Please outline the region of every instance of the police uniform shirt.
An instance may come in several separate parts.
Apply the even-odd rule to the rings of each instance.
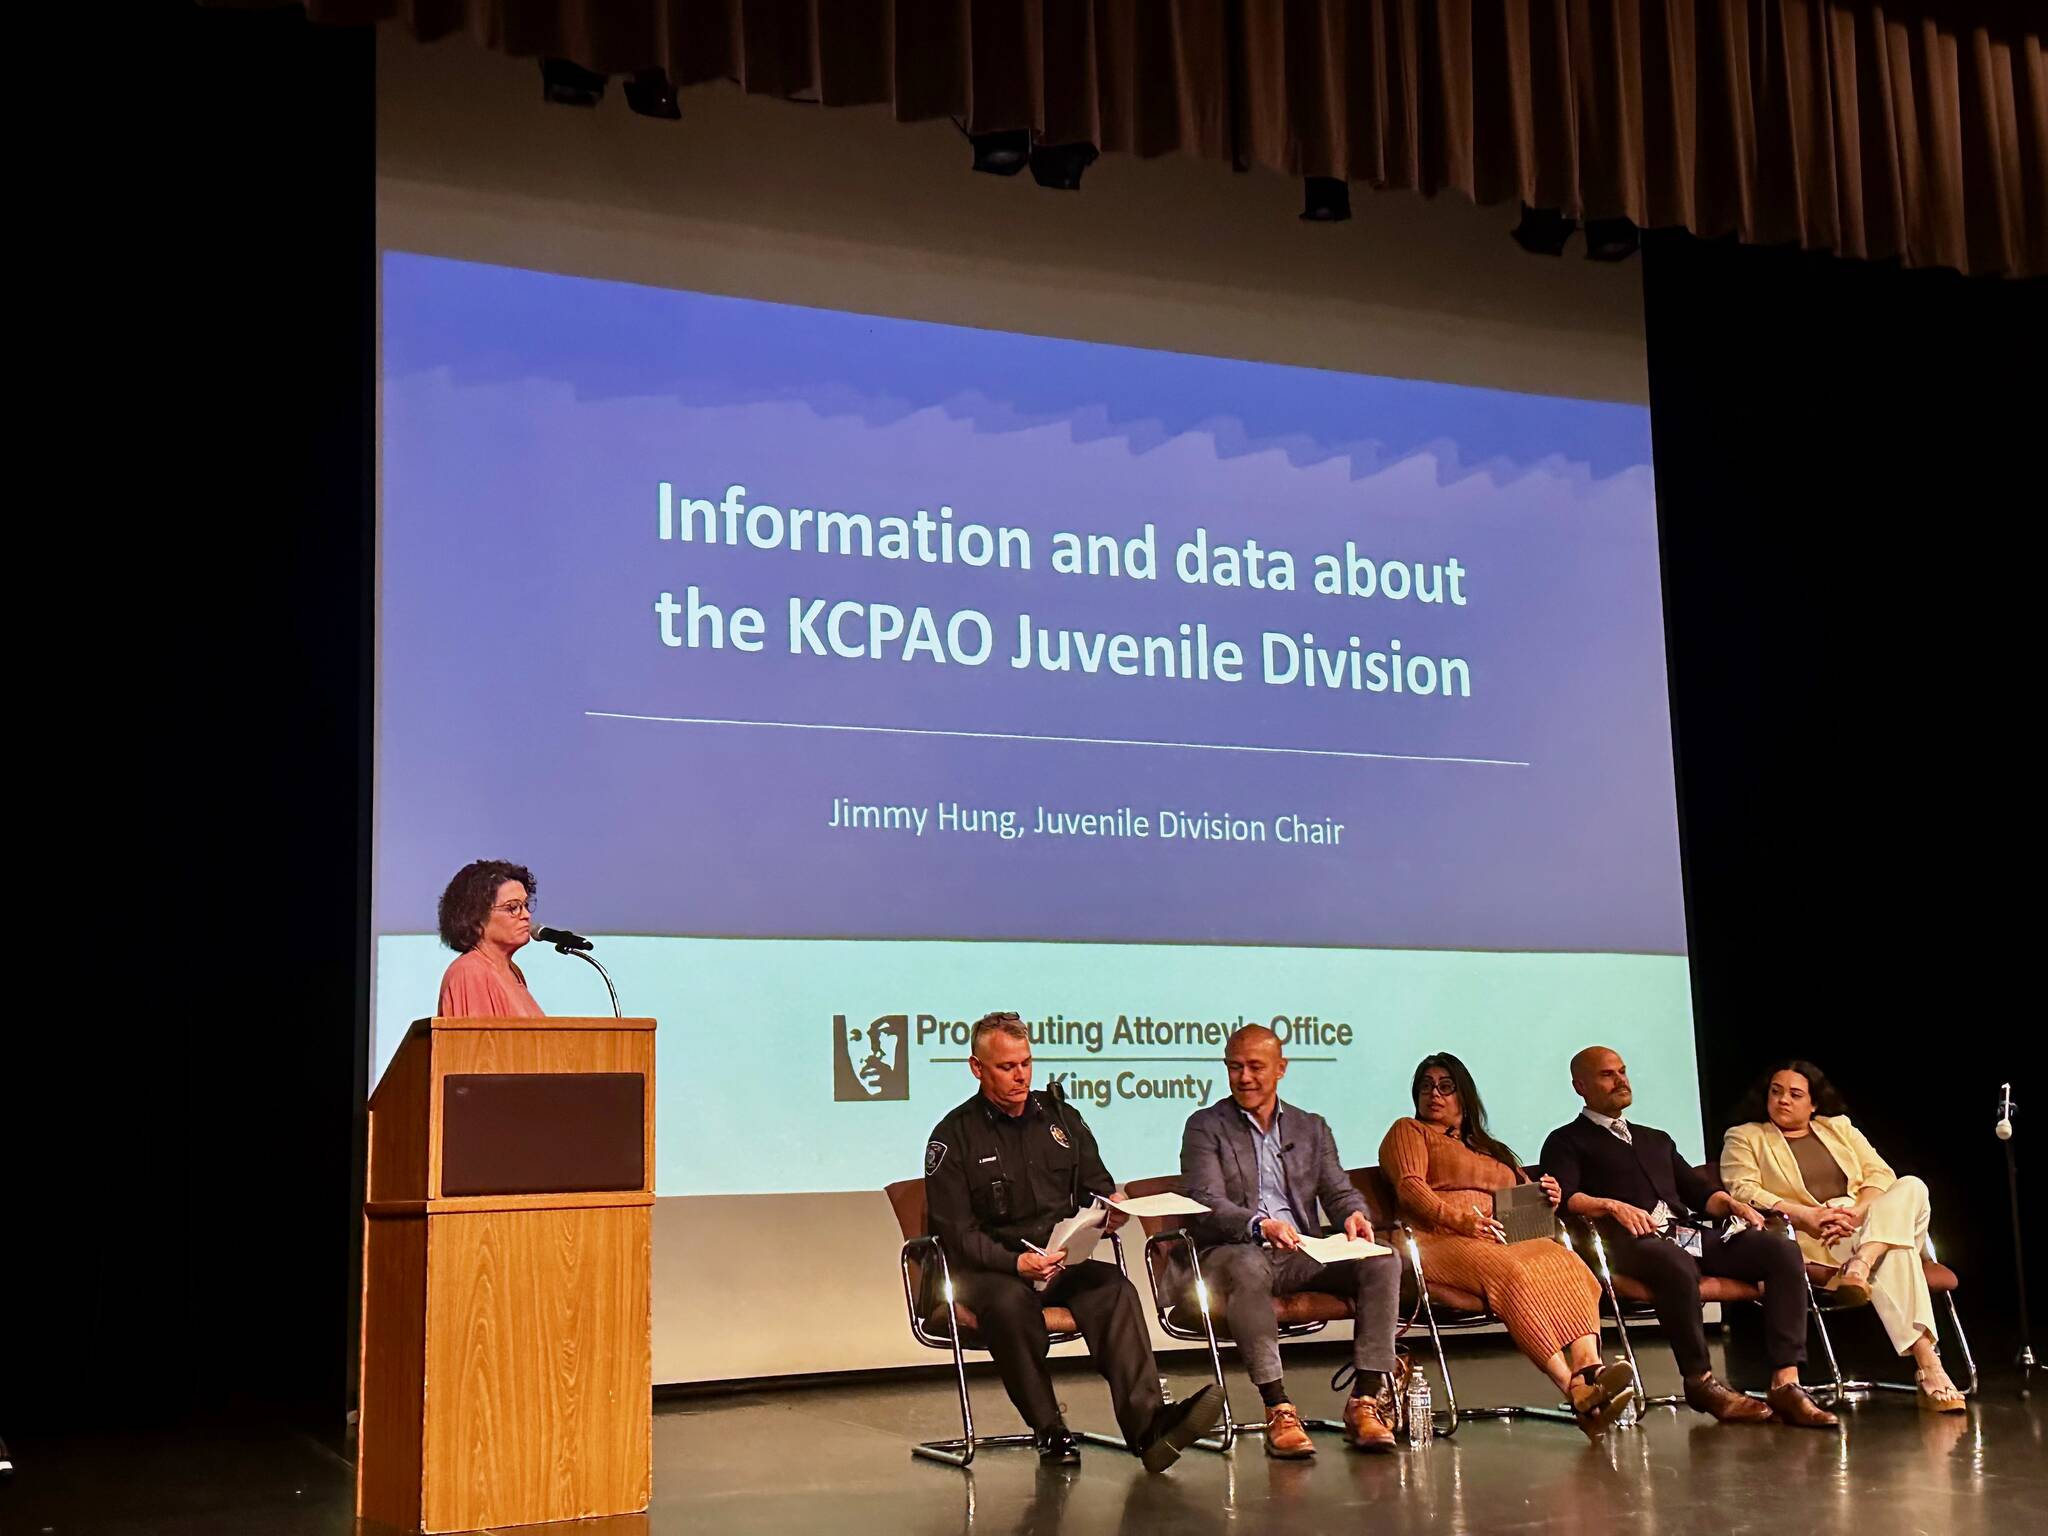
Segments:
[[[1021,1114],[1009,1116],[978,1092],[935,1126],[926,1153],[926,1190],[929,1231],[940,1239],[952,1264],[1013,1274],[1026,1241],[1043,1246],[1055,1225],[1097,1194],[1109,1194],[1116,1186],[1102,1161],[1093,1134],[1072,1106],[1060,1107],[1039,1091],[1031,1093]]]

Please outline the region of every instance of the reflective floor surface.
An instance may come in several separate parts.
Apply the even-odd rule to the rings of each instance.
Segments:
[[[1840,1432],[1722,1426],[1682,1410],[1657,1410],[1595,1447],[1567,1424],[1468,1422],[1452,1440],[1382,1458],[1352,1455],[1331,1435],[1313,1463],[1274,1463],[1249,1439],[1229,1458],[1192,1451],[1166,1476],[1148,1477],[1131,1456],[1089,1447],[1078,1471],[1042,1471],[1029,1451],[986,1450],[969,1473],[912,1458],[909,1443],[958,1432],[952,1386],[940,1379],[665,1400],[655,1418],[655,1498],[647,1515],[545,1527],[577,1536],[827,1532],[1150,1533],[1374,1531],[1375,1536],[1529,1531],[1794,1533],[1798,1536],[2017,1533],[2048,1530],[2048,1393],[2024,1401],[1997,1381],[1966,1415],[1924,1415],[1907,1395],[1885,1395],[1847,1410]],[[310,1439],[245,1426],[51,1441],[9,1437],[19,1470],[0,1490],[0,1530],[14,1536],[376,1536],[351,1519],[352,1469],[342,1455]],[[1552,1401],[1544,1382],[1516,1355],[1491,1341],[1469,1340],[1452,1360],[1463,1404]],[[1325,1350],[1289,1351],[1289,1381],[1304,1412],[1335,1414]],[[1061,1367],[1060,1389],[1076,1426],[1112,1425],[1105,1390],[1085,1368]],[[973,1381],[984,1432],[1018,1427],[996,1380],[983,1374]],[[1645,1355],[1652,1392],[1676,1385],[1668,1360]],[[1249,1412],[1257,1397],[1241,1379],[1232,1385],[1238,1412]],[[1201,1380],[1177,1367],[1170,1374],[1177,1395]]]

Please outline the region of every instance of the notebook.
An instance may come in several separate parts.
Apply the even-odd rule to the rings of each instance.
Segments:
[[[1555,1240],[1558,1228],[1555,1212],[1541,1186],[1531,1182],[1493,1191],[1494,1217],[1504,1230],[1509,1243],[1538,1239]]]

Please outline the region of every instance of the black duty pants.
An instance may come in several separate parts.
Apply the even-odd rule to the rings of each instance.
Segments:
[[[1059,1305],[1072,1311],[1096,1368],[1108,1383],[1119,1424],[1127,1443],[1136,1451],[1163,1404],[1142,1306],[1135,1289],[1115,1265],[1090,1260],[1066,1270],[1042,1293],[1021,1277],[981,1270],[954,1276],[958,1299],[976,1315],[981,1343],[992,1354],[1012,1404],[1034,1432],[1046,1429],[1061,1417],[1046,1362],[1049,1341],[1041,1309]]]

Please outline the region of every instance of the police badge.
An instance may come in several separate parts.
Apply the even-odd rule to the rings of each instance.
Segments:
[[[1050,1133],[1052,1137],[1062,1148],[1071,1150],[1071,1144],[1063,1126],[1055,1122],[1050,1126]]]

